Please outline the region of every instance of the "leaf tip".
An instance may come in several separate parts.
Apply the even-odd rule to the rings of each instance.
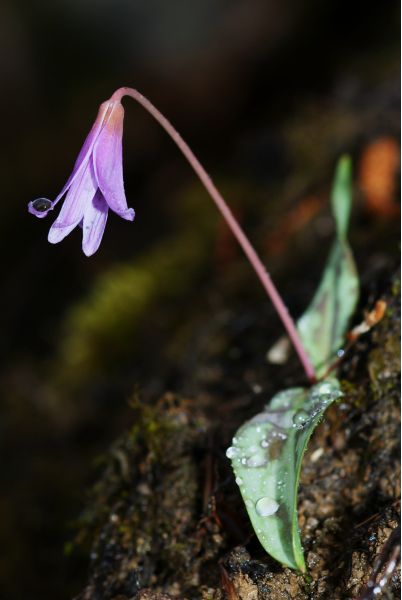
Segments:
[[[348,178],[348,180],[351,176],[352,168],[352,160],[350,155],[345,153],[346,154],[341,155],[339,159],[338,160],[336,169],[337,175],[343,175],[343,178]]]
[[[346,238],[352,202],[352,161],[350,155],[344,154],[339,159],[336,166],[331,199],[333,213],[334,215],[338,237],[342,239]]]

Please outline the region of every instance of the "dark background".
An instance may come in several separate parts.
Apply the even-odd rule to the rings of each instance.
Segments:
[[[248,267],[219,228],[219,217],[176,148],[152,120],[129,100],[125,101],[126,113],[124,143],[125,183],[129,205],[137,210],[134,225],[111,215],[100,250],[90,260],[81,253],[79,230],[55,247],[45,241],[53,215],[41,221],[26,213],[26,203],[37,196],[55,197],[64,183],[100,104],[122,85],[136,87],[170,118],[220,186],[268,264],[275,232],[286,224],[286,211],[313,192],[325,198],[336,158],[344,151],[351,152],[357,164],[367,144],[376,139],[397,139],[399,114],[399,6],[394,2],[364,3],[281,0],[196,0],[192,1],[130,0],[4,0],[0,6],[0,71],[2,95],[1,220],[2,289],[0,302],[1,360],[0,438],[2,461],[0,508],[0,595],[5,598],[71,598],[84,584],[87,565],[86,549],[69,552],[75,522],[85,503],[85,489],[94,476],[96,458],[127,424],[126,398],[136,386],[151,397],[170,387],[182,393],[179,371],[164,348],[177,326],[177,316],[164,319],[165,309],[191,315],[192,306],[213,309],[216,294],[229,309],[244,301],[229,298],[225,292],[225,272]],[[167,308],[154,301],[142,308],[135,349],[125,337],[99,349],[97,368],[84,362],[75,371],[69,335],[77,320],[70,312],[88,299],[105,272],[118,279],[121,266],[153,263],[153,252],[184,234],[197,245],[205,228],[205,255],[197,266],[197,282],[172,291]],[[371,268],[378,271],[397,250],[394,212],[365,210],[363,194],[359,196],[355,243],[361,270],[370,248]],[[320,265],[295,266],[291,253],[276,251],[272,266],[294,311],[303,307],[296,293]],[[253,300],[263,306],[265,301],[251,273],[245,276]],[[325,215],[318,222],[318,239],[326,247],[330,236]],[[280,330],[267,333],[267,345]]]

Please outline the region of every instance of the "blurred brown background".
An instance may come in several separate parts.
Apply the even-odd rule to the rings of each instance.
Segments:
[[[230,309],[250,299],[229,298],[226,274],[242,268],[252,302],[264,307],[265,300],[211,204],[177,150],[146,114],[126,99],[124,150],[126,195],[137,214],[133,225],[111,215],[101,248],[90,260],[81,253],[79,230],[55,247],[45,241],[52,217],[39,221],[26,213],[26,203],[37,196],[55,197],[64,183],[100,103],[122,84],[139,88],[171,119],[217,182],[281,284],[292,310],[300,311],[322,263],[294,265],[294,252],[308,255],[309,244],[324,248],[331,240],[327,214],[322,212],[335,160],[343,151],[351,152],[355,161],[357,205],[354,244],[364,282],[397,253],[396,196],[395,177],[398,166],[399,78],[399,13],[395,2],[323,2],[319,0],[194,0],[190,2],[151,0],[4,0],[0,6],[0,59],[2,131],[0,244],[3,261],[0,320],[1,382],[0,419],[2,466],[0,505],[0,594],[2,598],[70,598],[84,584],[87,565],[86,552],[63,553],[85,499],[85,488],[94,476],[93,460],[127,424],[126,398],[136,386],[151,396],[170,388],[184,393],[176,349],[165,351],[179,324],[178,317],[212,309],[217,301]],[[181,250],[184,255],[195,256],[195,273],[189,280],[176,282],[175,273],[183,267],[174,254],[167,268],[173,270],[171,289],[141,286],[143,272],[160,273],[163,287],[164,258]],[[136,269],[140,299],[124,292],[132,280],[130,268]],[[115,311],[128,311],[120,335],[113,323]],[[276,323],[267,335],[267,346],[281,330]],[[99,297],[107,297],[111,288],[110,315]],[[314,236],[299,232],[314,220]],[[375,166],[386,165],[376,178]],[[91,310],[100,316],[94,325]]]

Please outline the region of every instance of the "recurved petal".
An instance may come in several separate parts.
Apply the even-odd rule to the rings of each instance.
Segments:
[[[95,142],[93,153],[93,163],[97,182],[107,203],[111,209],[125,219],[130,220],[134,220],[134,209],[128,208],[125,195],[123,179],[122,150],[122,142],[124,109],[120,102],[116,101],[109,115],[106,119],[105,123]]]
[[[97,117],[80,151],[71,174],[63,188],[55,200],[56,204],[70,187],[75,180],[85,168],[91,156],[95,143],[111,109],[112,104],[109,100],[102,103],[100,106]]]
[[[86,256],[90,256],[96,252],[101,242],[106,224],[108,215],[108,206],[99,189],[90,203],[85,207],[82,227],[83,229],[83,238],[82,245],[83,251]]]
[[[81,171],[73,181],[64,201],[60,212],[57,218],[51,227],[48,236],[48,241],[52,243],[57,243],[63,239],[80,223],[83,218],[85,210],[96,194],[97,186],[92,167],[89,162],[85,169]]]

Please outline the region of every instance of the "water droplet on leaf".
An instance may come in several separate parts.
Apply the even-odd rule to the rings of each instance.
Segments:
[[[228,448],[226,452],[226,457],[230,459],[234,458],[238,455],[239,451],[236,447],[232,446]]]
[[[306,424],[309,419],[309,415],[303,410],[299,410],[293,417],[293,426],[298,428],[302,428]]]
[[[276,513],[280,505],[273,499],[268,497],[261,497],[256,503],[255,507],[257,512],[260,516],[265,517],[270,516]]]
[[[329,394],[333,393],[333,386],[328,382],[323,382],[325,383],[321,383],[315,391],[318,392],[319,395],[325,394]]]
[[[254,468],[263,466],[267,463],[267,459],[264,455],[260,454],[255,454],[247,459],[246,464],[249,467]]]

